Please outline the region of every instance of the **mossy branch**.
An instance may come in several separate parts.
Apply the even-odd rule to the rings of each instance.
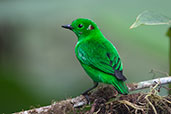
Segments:
[[[51,105],[42,107],[29,110],[16,113],[14,114],[48,114],[54,112],[52,113],[59,114],[66,114],[71,112],[75,114],[83,114],[78,111],[75,110],[76,107],[81,107],[87,104],[87,102],[83,95],[81,95],[74,98],[70,98],[59,102],[55,102],[52,104]],[[96,102],[93,104],[99,104],[95,101],[98,99],[100,99],[100,104],[102,104],[105,102],[106,102],[111,99],[116,97],[117,96],[117,92],[115,91],[114,90],[113,86],[109,86],[105,88],[99,88],[95,91],[94,91],[89,95],[90,99],[90,100]],[[152,87],[156,85],[156,84],[161,85],[171,83],[171,76],[166,76],[168,77],[159,78],[151,80],[139,82],[137,83],[127,84],[128,87],[130,91],[133,91],[146,88]],[[128,101],[127,100],[125,106],[128,108],[129,105],[138,107],[136,104],[132,104]],[[148,102],[152,107],[151,101],[149,102],[149,100],[147,98],[153,94],[151,93],[143,97],[148,100],[147,104]],[[84,109],[87,108],[87,110],[94,111],[95,109],[94,105],[92,105],[92,109],[90,109],[90,106],[86,107],[84,107]],[[130,94],[130,95],[125,96],[125,98],[132,96],[134,94]],[[118,101],[118,103],[124,103],[125,101],[125,100],[121,101]],[[139,94],[138,99],[137,97],[137,101],[142,95]],[[136,109],[137,112],[139,110],[144,111],[143,109]],[[153,110],[155,111],[156,114],[156,111],[153,106]],[[171,102],[171,101],[167,101],[170,102]],[[98,111],[100,110],[99,108]],[[134,108],[136,107],[132,107]],[[90,111],[89,113],[91,113]]]

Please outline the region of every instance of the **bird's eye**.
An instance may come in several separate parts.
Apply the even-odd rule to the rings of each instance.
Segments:
[[[79,24],[78,27],[81,28],[84,26],[81,24]]]

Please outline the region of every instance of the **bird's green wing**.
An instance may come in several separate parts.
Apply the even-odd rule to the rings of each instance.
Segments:
[[[122,72],[123,67],[119,56],[117,51],[113,45],[109,42],[101,42],[91,41],[89,42],[83,43],[76,47],[76,55],[78,59],[82,64],[86,64],[92,67],[108,74],[110,74],[114,76],[119,80],[125,81],[126,79]]]

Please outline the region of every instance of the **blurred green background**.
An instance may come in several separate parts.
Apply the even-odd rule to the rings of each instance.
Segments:
[[[129,29],[130,25],[134,22],[137,15],[145,10],[150,10],[159,12],[171,18],[171,6],[170,8],[171,0],[160,1],[162,0],[132,0],[128,1],[120,0],[110,0],[106,1],[102,0],[88,0],[84,1],[78,0],[22,0],[0,0],[0,113],[9,113],[29,109],[31,107],[35,107],[47,105],[54,101],[65,99],[69,97],[73,97],[78,95],[92,85],[92,81],[82,69],[74,54],[74,46],[77,40],[76,36],[71,31],[67,31],[61,28],[61,25],[66,24],[70,24],[74,19],[82,17],[83,18],[89,18],[95,21],[106,37],[115,44],[119,52],[124,65],[124,73],[128,79],[127,83],[148,80],[154,78],[153,74],[148,73],[153,68],[157,69],[161,71],[168,72],[168,55],[169,39],[165,36],[168,26],[142,26],[132,30]],[[161,95],[167,95],[166,91],[162,90]],[[163,75],[155,75],[156,78]]]

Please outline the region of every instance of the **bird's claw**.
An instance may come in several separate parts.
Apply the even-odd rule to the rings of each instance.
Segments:
[[[87,100],[87,104],[90,104],[90,100],[88,95],[86,94],[82,94],[85,98]]]

